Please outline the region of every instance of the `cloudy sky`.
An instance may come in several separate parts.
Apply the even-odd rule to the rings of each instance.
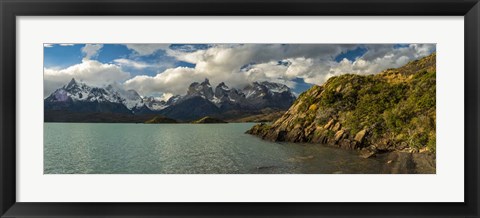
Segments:
[[[44,44],[44,97],[69,82],[73,78],[94,86],[103,86],[113,83],[118,83],[128,89],[135,89],[143,96],[167,97],[177,94],[185,94],[188,87],[192,82],[202,81],[207,77],[214,88],[219,82],[225,82],[229,87],[242,88],[247,84],[254,81],[267,81],[283,83],[293,89],[295,93],[299,94],[315,84],[321,85],[330,77],[347,73],[364,74],[374,74],[388,68],[392,68],[401,66],[412,60],[431,54],[436,48],[435,44]]]

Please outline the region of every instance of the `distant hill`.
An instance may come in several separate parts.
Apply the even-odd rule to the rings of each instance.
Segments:
[[[355,149],[362,150],[366,157],[379,153],[391,151],[397,151],[435,153],[436,142],[436,55],[435,53],[419,60],[413,61],[398,69],[388,69],[376,75],[357,75],[347,74],[331,78],[321,86],[314,86],[307,91],[301,94],[287,112],[272,124],[259,124],[246,132],[266,139],[276,141],[303,142],[320,143],[348,149]]]
[[[216,123],[227,123],[227,122],[220,119],[214,118],[215,117],[210,117],[206,116],[208,117],[204,117],[198,120],[192,122],[192,123],[197,124]]]
[[[168,118],[160,116],[156,116],[152,118],[144,122],[147,124],[151,124],[166,123],[177,123],[177,121],[173,119]]]

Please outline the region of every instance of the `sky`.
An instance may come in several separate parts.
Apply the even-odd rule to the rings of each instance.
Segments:
[[[44,97],[66,84],[73,78],[92,86],[102,87],[114,83],[122,86],[126,89],[133,89],[143,96],[152,96],[165,99],[173,95],[181,95],[185,94],[189,85],[194,82],[201,82],[207,77],[214,88],[219,82],[225,82],[227,86],[240,89],[253,82],[270,81],[284,84],[291,88],[297,96],[315,84],[322,85],[329,77],[345,74],[374,74],[386,69],[399,67],[411,61],[428,55],[436,51],[436,44],[44,44]]]

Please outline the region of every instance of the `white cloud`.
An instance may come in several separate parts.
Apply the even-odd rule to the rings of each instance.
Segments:
[[[393,45],[366,45],[368,51],[362,56],[353,61],[345,59],[338,63],[334,62],[320,63],[313,65],[319,68],[322,64],[330,66],[329,67],[328,71],[313,68],[312,72],[318,72],[316,77],[305,79],[320,85],[330,77],[349,73],[352,74],[375,74],[380,72],[389,68],[397,68],[402,66],[409,62],[431,54],[435,49],[435,44],[412,44],[407,47],[393,49]]]
[[[116,59],[112,62],[114,62],[119,65],[125,67],[131,67],[137,69],[143,69],[156,66],[157,65],[154,65],[139,61],[134,61],[134,60],[122,58],[123,59]]]
[[[84,55],[85,55],[84,59],[88,60],[92,58],[92,57],[96,57],[98,54],[98,53],[103,46],[102,44],[86,44],[81,50]]]
[[[435,44],[412,44],[407,47],[395,48],[393,44],[383,44],[361,45],[367,49],[366,53],[354,60],[343,59],[339,62],[334,60],[338,55],[358,47],[358,45],[348,44],[344,45],[324,44],[294,44],[286,45],[274,44],[270,45],[260,44],[218,44],[201,50],[176,50],[168,49],[168,44],[133,44],[133,46],[127,45],[139,55],[151,54],[160,49],[166,49],[167,54],[177,60],[195,64],[194,68],[179,67],[173,68],[164,62],[148,63],[133,59],[121,58],[114,60],[112,64],[104,64],[94,61],[90,62],[86,60],[81,64],[62,70],[56,70],[50,69],[45,71],[63,72],[62,82],[68,81],[71,77],[70,72],[83,72],[79,75],[85,75],[85,81],[94,83],[97,79],[93,70],[86,69],[97,69],[104,65],[118,74],[111,74],[116,76],[121,75],[117,81],[126,80],[125,86],[136,90],[142,95],[147,96],[153,95],[158,96],[176,94],[185,94],[188,87],[192,82],[202,81],[206,78],[210,79],[211,85],[215,87],[219,82],[225,82],[229,87],[242,88],[247,84],[254,81],[270,81],[282,83],[292,88],[296,86],[295,79],[301,78],[308,83],[321,85],[330,77],[349,73],[362,74],[373,74],[389,68],[399,67],[410,61],[426,56],[435,50]],[[144,70],[161,69],[156,76],[141,75],[128,79],[128,74],[121,70],[121,68],[142,72]],[[95,55],[101,47],[93,50],[85,56],[91,57]],[[46,80],[56,81],[53,73]],[[102,81],[115,79],[108,77],[110,79],[99,79]]]
[[[50,48],[56,46],[54,45],[65,46],[73,46],[76,44],[58,44],[44,43],[44,47],[46,48]]]
[[[131,50],[135,51],[136,54],[142,56],[150,55],[158,51],[159,50],[166,50],[169,48],[170,44],[125,44],[126,47]]]
[[[180,67],[168,69],[160,73],[155,76],[145,76],[147,75],[135,76],[134,78],[130,79],[125,82],[125,86],[130,89],[134,89],[142,95],[150,95],[150,93],[166,93],[181,94],[185,94],[188,87],[193,81],[203,81],[205,75],[199,72],[192,68]]]
[[[195,71],[204,76],[210,78],[214,85],[219,82],[225,81],[229,86],[241,88],[246,84],[250,82],[267,80],[288,83],[292,86],[296,83],[288,81],[294,77],[298,72],[307,69],[299,63],[302,59],[305,64],[311,64],[313,57],[331,58],[353,47],[355,45],[308,45],[252,44],[235,45],[227,44],[219,44],[204,50],[199,50],[191,52],[172,50],[167,51],[167,53],[179,60],[196,64]],[[289,66],[277,66],[278,60],[289,60],[293,63]],[[241,71],[241,67],[252,64],[252,69],[245,71]]]
[[[102,86],[108,84],[116,82],[122,82],[129,78],[130,74],[122,70],[119,66],[112,64],[106,64],[93,60],[88,60],[84,59],[82,63],[74,65],[64,69],[60,69],[44,68],[44,96],[47,96],[57,89],[68,83],[73,78],[77,79],[76,80],[84,82],[90,85],[98,86]]]
[[[143,95],[154,92],[180,94],[184,94],[187,88],[192,82],[201,81],[205,78],[209,78],[212,85],[224,82],[231,87],[240,88],[253,81],[270,81],[283,83],[294,89],[296,84],[293,80],[301,77],[305,82],[313,84],[322,84],[330,77],[349,73],[362,74],[373,74],[389,68],[400,67],[408,62],[430,54],[435,48],[435,44],[413,44],[407,47],[393,49],[393,44],[364,45],[368,50],[364,55],[352,61],[345,59],[339,62],[334,60],[338,55],[349,50],[355,49],[358,45],[349,44],[345,45],[321,44],[296,44],[285,45],[275,44],[271,45],[259,44],[246,44],[242,45],[221,44],[202,50],[191,51],[175,50],[167,50],[167,54],[178,60],[196,64],[195,68],[176,68],[168,69],[155,76],[137,76],[127,81],[126,85],[131,88],[138,89]]]

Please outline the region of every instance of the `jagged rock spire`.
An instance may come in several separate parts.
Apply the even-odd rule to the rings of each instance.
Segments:
[[[206,77],[203,83],[202,81],[202,84],[206,84],[210,85],[208,77],[207,79]]]
[[[73,86],[77,84],[77,83],[75,79],[73,77],[69,83],[68,83],[66,87],[67,89],[72,87]]]

